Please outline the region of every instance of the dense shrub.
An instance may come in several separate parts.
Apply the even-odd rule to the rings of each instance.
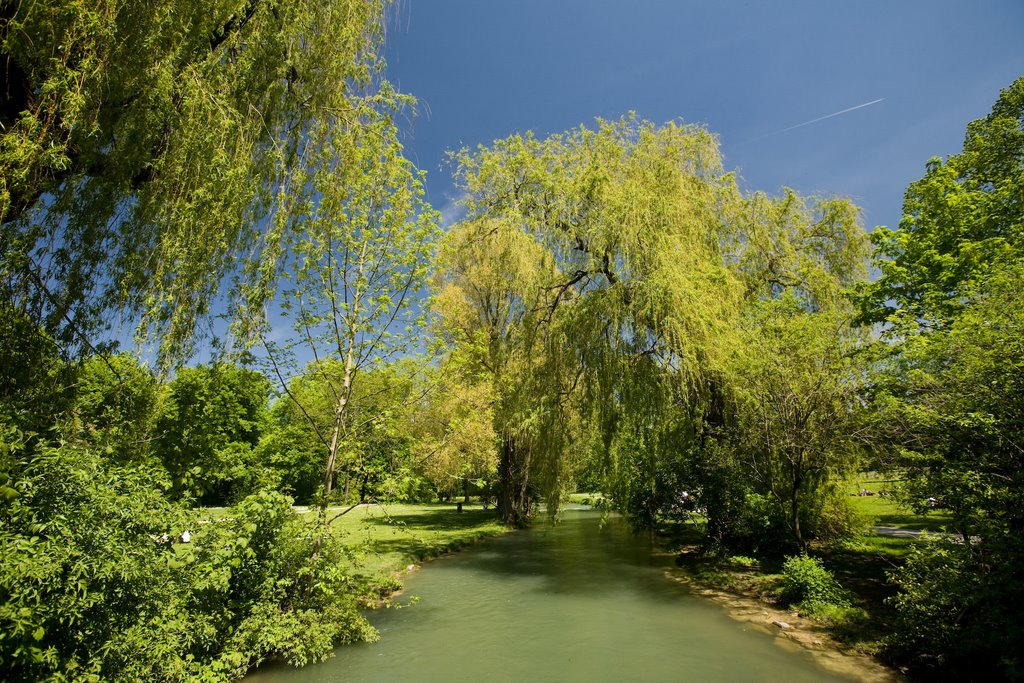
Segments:
[[[819,611],[828,606],[847,607],[850,603],[849,595],[819,559],[806,555],[787,557],[783,565],[784,587],[782,598],[785,602],[812,613]]]
[[[27,445],[16,429],[0,429],[0,668],[6,680],[228,681],[270,656],[298,665],[326,658],[337,642],[372,639],[377,635],[358,612],[344,548],[336,539],[308,525],[292,511],[288,497],[265,491],[246,498],[220,522],[199,525],[195,513],[167,500],[150,482],[145,470],[116,465],[91,450],[67,446]],[[193,531],[191,544],[173,543],[185,528]]]
[[[88,451],[70,447],[26,447],[18,432],[7,430],[0,436],[0,454],[11,492],[0,504],[0,666],[8,680],[89,680],[91,676],[112,680],[176,679],[179,650],[186,650],[191,638],[172,561],[175,553],[172,546],[159,540],[186,529],[186,513],[167,502],[141,475],[130,470],[104,467],[104,459]]]
[[[701,510],[706,518],[705,541],[706,548],[721,553],[737,552],[758,554],[792,550],[794,545],[788,502],[757,483],[748,471],[748,463],[741,451],[727,440],[715,441],[709,439],[704,446],[692,449],[676,476],[677,488],[689,492],[690,511]],[[854,534],[862,524],[850,506],[848,498],[835,482],[824,482],[815,489],[805,490],[800,500],[800,525],[805,539],[831,540]],[[676,511],[670,508],[667,515],[671,518]]]
[[[922,673],[948,680],[1024,680],[1024,621],[1020,616],[1020,605],[1024,603],[1024,578],[1019,560],[1022,554],[1024,539],[1008,539],[1004,545],[985,547],[980,544],[966,544],[951,538],[938,538],[917,546],[903,567],[890,575],[900,592],[889,601],[896,609],[896,618],[892,635],[886,640],[890,656]]]
[[[254,450],[265,427],[270,381],[258,371],[226,363],[217,364],[181,369],[168,387],[168,395],[157,420],[156,453],[172,477],[174,498],[193,499],[205,506],[219,506],[233,504],[271,478],[258,459],[261,454]]]
[[[351,565],[345,549],[336,539],[295,515],[287,497],[268,491],[251,495],[231,510],[230,519],[206,527],[187,551],[179,556],[190,577],[187,605],[193,624],[208,636],[193,646],[193,654],[219,674],[234,678],[268,657],[277,656],[296,666],[325,659],[337,643],[376,639],[376,633],[359,613],[352,585],[344,568]]]

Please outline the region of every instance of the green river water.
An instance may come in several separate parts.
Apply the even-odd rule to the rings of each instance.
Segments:
[[[664,577],[666,559],[653,558],[648,538],[631,534],[623,521],[612,517],[604,525],[598,512],[568,511],[554,528],[541,523],[534,529],[490,539],[462,552],[430,562],[409,577],[400,602],[408,607],[373,611],[369,619],[381,631],[381,642],[339,648],[333,660],[299,669],[270,665],[246,678],[247,683],[352,681],[482,683],[549,681],[570,682],[629,681],[784,681],[788,683],[847,680],[820,668],[808,653],[780,647],[773,636],[730,619],[720,607],[688,593],[686,588]]]

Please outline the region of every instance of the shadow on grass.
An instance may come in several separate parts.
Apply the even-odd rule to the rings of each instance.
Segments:
[[[388,539],[375,539],[370,541],[363,546],[363,550],[367,553],[375,555],[387,555],[392,554],[400,556],[407,561],[423,561],[450,552],[456,551],[476,543],[483,539],[494,535],[482,530],[477,533],[465,535],[453,538],[445,538],[430,540],[411,535]]]
[[[894,513],[875,515],[876,525],[881,526],[888,526],[916,530],[935,532],[946,531],[951,524],[951,516],[947,514],[937,513],[921,515],[908,512],[906,513]]]
[[[419,511],[414,514],[398,514],[390,515],[383,512],[375,513],[364,518],[361,523],[368,525],[402,527],[410,529],[428,529],[439,532],[458,530],[472,528],[498,519],[497,510],[479,510],[467,509],[460,513],[455,508],[450,510],[446,509]]]

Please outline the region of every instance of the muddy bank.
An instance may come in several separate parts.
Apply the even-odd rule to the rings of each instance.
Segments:
[[[784,648],[808,650],[823,668],[865,683],[905,683],[909,680],[904,675],[880,662],[876,658],[852,648],[838,641],[829,634],[823,625],[792,610],[784,610],[763,600],[759,596],[734,593],[710,586],[702,582],[686,568],[676,567],[665,571],[666,576],[672,580],[686,585],[693,593],[719,605],[734,619],[747,624],[750,628],[774,635],[779,646]],[[664,552],[665,555],[675,557],[675,553]]]

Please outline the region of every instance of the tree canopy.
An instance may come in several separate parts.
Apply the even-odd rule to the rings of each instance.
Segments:
[[[345,155],[345,150],[320,144],[326,131],[358,131],[387,115],[404,100],[379,80],[384,0],[340,0],[281,4],[256,0],[176,1],[156,9],[144,2],[63,0],[59,2],[4,4],[1,41],[6,87],[0,126],[0,274],[5,296],[46,326],[62,345],[82,346],[111,319],[125,320],[160,342],[165,357],[186,356],[197,320],[210,311],[210,302],[228,276],[240,276],[236,256],[275,247],[267,233],[302,224],[312,207],[307,180]],[[272,263],[261,274],[276,272]]]
[[[862,288],[859,297],[863,322],[889,322],[900,335],[908,324],[928,329],[945,327],[959,314],[973,287],[986,278],[992,268],[1019,260],[1024,249],[1024,112],[1024,77],[1003,90],[989,115],[968,124],[963,150],[945,160],[933,158],[927,162],[925,175],[907,187],[899,229],[878,228],[870,235],[875,248],[875,264],[882,276]]]
[[[702,128],[671,123],[661,127],[630,117],[541,139],[517,135],[459,155],[459,178],[466,193],[467,219],[450,232],[443,251],[435,301],[447,336],[490,377],[495,398],[494,427],[500,443],[501,509],[514,524],[528,517],[530,490],[542,490],[551,502],[577,469],[572,463],[603,453],[605,471],[625,507],[649,520],[672,494],[659,494],[667,464],[705,438],[710,422],[725,419],[723,405],[733,357],[742,343],[741,312],[753,303],[790,293],[800,312],[825,315],[838,326],[844,291],[863,271],[863,240],[854,207],[844,200],[804,198],[789,190],[780,198],[741,194],[733,176],[723,171],[715,138]]]
[[[893,599],[901,614],[892,642],[894,651],[928,669],[936,661],[955,674],[974,672],[982,661],[988,677],[1019,677],[1022,628],[1018,616],[1005,607],[1020,601],[1024,503],[1022,499],[1021,344],[1024,307],[1019,291],[1024,277],[1022,202],[1024,195],[1024,79],[1018,80],[1001,93],[990,115],[969,124],[963,150],[945,161],[930,159],[924,177],[908,187],[900,229],[875,231],[875,264],[883,275],[858,293],[862,319],[887,323],[868,393],[872,417],[881,436],[876,447],[906,478],[904,501],[920,510],[928,500],[949,510],[958,540],[923,546],[893,578],[901,592]]]

